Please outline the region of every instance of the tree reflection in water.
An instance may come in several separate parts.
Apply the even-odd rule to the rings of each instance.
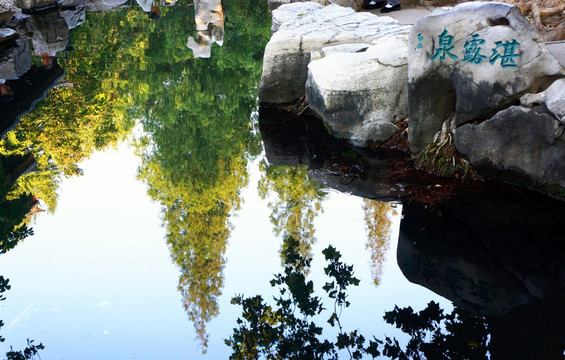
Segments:
[[[277,237],[282,235],[283,243],[281,249],[282,262],[286,263],[285,254],[287,254],[286,247],[290,246],[285,239],[291,238],[298,242],[298,251],[304,258],[310,258],[312,246],[316,242],[314,220],[317,214],[322,211],[322,201],[326,194],[321,185],[309,176],[305,166],[274,166],[262,161],[261,166],[263,175],[258,187],[260,196],[264,199],[271,194],[276,194],[276,199],[271,200],[268,205],[272,212],[270,216],[271,222],[274,226],[274,232]]]
[[[424,358],[426,351],[437,351],[427,358],[447,358],[457,353],[483,358],[485,345],[492,359],[562,359],[565,345],[565,278],[562,273],[565,266],[565,234],[561,223],[565,213],[565,203],[528,190],[491,182],[460,183],[416,172],[402,155],[391,151],[359,149],[345,143],[325,138],[326,133],[316,120],[308,117],[283,115],[276,123],[277,115],[265,110],[260,126],[268,158],[286,164],[307,164],[309,173],[327,186],[367,198],[403,202],[403,211],[397,255],[399,265],[407,280],[421,285],[452,301],[456,308],[452,314],[443,316],[432,303],[420,316],[434,315],[443,325],[424,326],[426,336],[416,334],[411,346],[423,354],[412,353],[411,358]],[[402,325],[394,316],[427,323],[414,315],[411,309],[398,309],[388,316],[388,321]],[[487,329],[489,343],[485,343],[482,336],[470,336],[465,328]],[[404,356],[393,341],[389,345],[390,355]],[[453,336],[434,335],[437,329],[452,329]],[[458,348],[454,350],[440,347],[448,345]],[[425,336],[437,339],[435,344]],[[404,354],[411,350],[403,347]]]
[[[247,162],[257,156],[261,150],[260,141],[252,129],[252,116],[257,103],[253,94],[261,70],[260,55],[269,32],[263,7],[240,0],[230,0],[225,3],[235,8],[229,19],[240,25],[248,32],[226,33],[224,45],[209,60],[191,59],[171,63],[170,59],[163,59],[163,51],[153,51],[163,45],[149,38],[152,51],[146,51],[147,73],[137,76],[147,82],[148,91],[145,98],[135,99],[132,113],[139,119],[145,132],[137,141],[138,152],[143,160],[138,171],[139,177],[147,183],[149,196],[162,205],[163,221],[167,231],[167,240],[173,260],[180,270],[179,289],[184,307],[195,329],[203,350],[206,351],[208,336],[205,326],[219,313],[218,302],[224,282],[225,251],[232,228],[230,216],[238,210],[241,202],[240,191],[248,183]],[[154,76],[156,69],[167,77]],[[159,33],[166,38],[168,33]]]
[[[371,263],[373,280],[375,285],[379,285],[382,273],[384,260],[390,245],[392,230],[392,224],[390,216],[396,214],[396,204],[392,203],[382,202],[368,199],[364,199],[363,206],[364,215],[367,237],[366,247],[370,252]]]
[[[386,313],[383,318],[388,323],[393,324],[411,337],[404,347],[394,338],[387,337],[381,339],[361,333],[357,330],[344,330],[340,320],[343,310],[351,305],[347,299],[349,286],[359,286],[359,280],[354,277],[353,266],[341,263],[339,251],[331,246],[322,251],[328,264],[324,271],[330,280],[322,287],[333,304],[325,308],[320,296],[315,295],[313,282],[307,280],[304,269],[310,268],[311,259],[300,254],[299,243],[296,239],[286,238],[284,274],[277,274],[270,284],[279,288],[279,294],[271,305],[259,295],[251,297],[235,296],[231,303],[242,306],[242,313],[230,338],[224,342],[233,349],[230,359],[255,359],[262,357],[269,359],[337,359],[341,357],[360,359],[366,356],[376,357],[381,355],[393,359],[487,359],[488,332],[489,327],[484,317],[475,315],[456,306],[452,313],[446,315],[437,303],[432,302],[423,310],[416,313],[411,307],[395,309]],[[324,320],[337,330],[336,339],[330,339],[324,335],[324,328],[319,322]]]

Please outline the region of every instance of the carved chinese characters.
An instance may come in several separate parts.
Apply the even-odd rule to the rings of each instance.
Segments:
[[[410,31],[408,82],[409,86],[409,110],[410,124],[409,139],[411,150],[416,153],[420,152],[430,143],[445,121],[453,115],[457,126],[490,118],[499,111],[516,102],[521,95],[527,92],[535,93],[547,87],[555,78],[563,75],[563,71],[557,60],[547,49],[541,36],[529,21],[521,15],[519,9],[506,4],[483,2],[469,2],[447,10],[439,10],[417,22]]]

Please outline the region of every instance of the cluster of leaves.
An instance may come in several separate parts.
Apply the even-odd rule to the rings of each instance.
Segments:
[[[395,339],[386,338],[383,354],[393,359],[405,360],[410,359],[456,359],[483,360],[488,359],[487,353],[490,329],[484,317],[474,314],[456,306],[452,313],[445,314],[438,303],[431,301],[426,308],[416,313],[411,307],[401,308],[395,306],[394,310],[387,312],[384,317],[386,322],[395,326],[411,336],[404,350]]]
[[[368,346],[364,348],[365,338],[356,331],[345,332],[339,321],[339,312],[350,305],[347,299],[347,287],[359,285],[359,280],[353,276],[353,268],[340,261],[341,254],[331,246],[324,250],[324,256],[329,263],[324,272],[333,280],[322,287],[334,302],[333,312],[326,321],[333,327],[338,326],[338,334],[334,343],[322,337],[323,328],[315,323],[313,318],[323,313],[325,309],[319,296],[313,296],[314,286],[312,281],[308,281],[302,269],[310,267],[311,258],[305,258],[299,252],[299,242],[293,239],[286,239],[288,245],[286,249],[284,274],[277,274],[270,285],[279,287],[279,296],[275,298],[276,309],[267,304],[260,295],[246,298],[239,296],[232,298],[232,303],[243,306],[242,318],[237,319],[238,327],[233,329],[233,335],[224,342],[233,349],[230,359],[256,359],[262,356],[268,359],[338,359],[338,349],[347,349],[351,358],[360,359],[366,353],[375,357],[379,355],[377,341],[370,340]]]
[[[311,257],[311,249],[316,240],[315,235],[314,220],[317,214],[323,211],[322,206],[322,201],[327,195],[322,185],[309,176],[306,166],[285,166],[269,165],[265,161],[260,164],[262,172],[262,177],[258,185],[259,194],[262,199],[266,199],[272,194],[276,194],[276,198],[269,201],[268,205],[272,212],[270,218],[276,236],[282,236],[283,239],[292,238],[300,242],[299,251],[302,256],[307,258]],[[283,264],[286,260],[283,254],[287,254],[286,241],[282,241],[281,256]]]
[[[310,267],[311,259],[299,255],[299,242],[293,239],[285,239],[288,243],[284,274],[276,274],[270,286],[278,286],[279,296],[274,298],[276,304],[272,307],[259,295],[249,297],[237,296],[232,298],[232,303],[242,306],[243,310],[231,337],[224,342],[233,349],[230,359],[338,359],[340,351],[347,351],[349,359],[360,359],[366,356],[377,357],[381,355],[395,360],[422,359],[461,359],[488,360],[489,325],[485,318],[471,313],[456,306],[452,313],[447,314],[432,300],[423,311],[415,312],[411,307],[401,308],[395,306],[394,310],[385,313],[384,321],[395,326],[411,337],[406,346],[402,346],[397,339],[386,336],[382,341],[373,336],[369,341],[357,330],[347,332],[342,328],[340,317],[343,310],[351,305],[347,299],[348,287],[359,285],[359,280],[353,276],[353,266],[340,262],[341,254],[331,246],[322,251],[328,264],[324,269],[325,273],[332,281],[326,283],[323,289],[334,303],[327,323],[339,331],[334,342],[323,337],[323,327],[316,324],[314,320],[326,313],[320,297],[314,295],[314,283],[306,279],[303,269]]]

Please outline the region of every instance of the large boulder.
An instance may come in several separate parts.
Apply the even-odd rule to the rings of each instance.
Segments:
[[[351,8],[357,11],[361,11],[364,6],[365,0],[314,0],[315,2],[320,4],[324,6],[331,4],[333,4]],[[311,1],[312,0],[268,0],[268,5],[270,12],[276,9],[282,5],[286,4]]]
[[[467,124],[475,124],[491,118],[497,113],[516,103],[521,96],[527,93],[536,93],[550,86],[557,78],[565,76],[565,72],[557,60],[548,50],[542,37],[528,20],[521,15],[519,8],[500,3],[472,2],[459,5],[447,11],[441,10],[418,21],[410,31],[410,45],[408,80],[410,127],[409,136],[410,149],[414,153],[419,153],[432,141],[435,134],[440,131],[444,121],[454,114],[456,128]]]
[[[491,118],[478,124],[466,124],[458,128],[455,134],[455,145],[458,151],[466,157],[479,170],[485,173],[494,175],[502,179],[529,186],[554,186],[565,187],[565,138],[562,134],[565,120],[565,80],[558,80],[547,91],[535,95],[527,95],[522,98],[523,106],[513,106],[501,111]]]
[[[372,45],[358,44],[349,44],[323,48],[320,52],[321,58],[310,63],[306,88],[309,107],[320,116],[335,136],[349,139],[356,146],[367,146],[370,142],[381,143],[393,136],[398,129],[394,123],[407,117],[408,113],[407,100],[408,38],[407,33],[378,39]]]
[[[378,17],[367,12],[357,13],[352,9],[335,5],[323,6],[313,3],[295,3],[282,6],[273,12],[273,23],[279,19],[284,19],[276,29],[265,49],[262,75],[259,88],[259,103],[264,104],[279,104],[292,103],[304,95],[310,60],[310,53],[327,46],[348,43],[370,43],[380,37],[406,31],[396,20],[389,17]]]

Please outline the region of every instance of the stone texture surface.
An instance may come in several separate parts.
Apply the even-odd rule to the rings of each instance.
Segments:
[[[74,4],[63,7],[61,11],[61,15],[64,19],[69,29],[72,29],[82,24],[86,19],[86,1],[83,0],[79,2],[73,1]]]
[[[368,43],[380,37],[406,31],[404,27],[400,26],[397,21],[389,17],[378,17],[369,13],[356,13],[353,9],[334,5],[324,7],[312,5],[311,3],[296,3],[282,6],[273,12],[273,18],[285,18],[281,25],[277,26],[276,31],[271,38],[265,49],[263,69],[259,90],[259,101],[263,104],[281,104],[294,102],[305,94],[305,84],[308,72],[307,66],[310,61],[310,53],[330,45],[349,43]],[[285,14],[276,14],[281,11]]]
[[[422,151],[431,141],[451,113],[455,113],[457,126],[485,120],[514,103],[525,93],[535,93],[549,86],[556,78],[565,76],[565,71],[554,56],[548,51],[541,36],[521,14],[518,8],[499,3],[472,2],[459,5],[448,11],[442,10],[420,20],[411,29],[408,79],[409,83],[410,148],[415,153]]]
[[[31,52],[28,40],[18,39],[15,46],[3,49],[0,52],[0,79],[13,80],[19,79],[24,73],[30,69],[32,61]]]
[[[211,57],[212,46],[215,42],[218,46],[223,46],[224,28],[224,13],[220,0],[204,0],[195,3],[195,12],[196,38],[189,36],[187,40],[187,47],[193,51],[194,57],[207,58]]]
[[[308,102],[312,110],[323,119],[336,136],[350,139],[356,146],[366,146],[371,142],[382,142],[388,140],[399,129],[392,123],[404,119],[408,115],[407,100],[407,71],[408,37],[406,33],[375,40],[372,45],[348,44],[324,48],[320,52],[320,59],[310,62],[306,87]]]
[[[351,8],[356,11],[362,11],[365,0],[314,0],[314,2],[324,6],[331,4],[333,4]],[[272,11],[276,9],[282,5],[293,3],[302,2],[307,2],[312,0],[268,0],[268,8]]]
[[[108,11],[112,11],[120,9],[128,6],[128,0],[88,0],[86,5],[87,11],[99,12]]]
[[[466,124],[458,128],[455,134],[455,145],[458,151],[466,157],[478,169],[486,173],[493,173],[497,176],[514,182],[520,181],[520,177],[532,179],[532,183],[558,185],[565,188],[565,139],[562,135],[563,127],[557,119],[539,108],[529,108],[518,106],[513,106],[498,113],[490,119],[479,124]]]
[[[17,7],[23,11],[33,10],[51,7],[57,5],[60,0],[15,0],[15,4]]]
[[[65,49],[69,40],[69,29],[65,20],[57,9],[46,11],[38,13],[31,14],[26,23],[26,28],[28,32],[32,34],[32,40],[34,52],[38,54],[47,53],[54,53],[59,52]]]
[[[7,12],[15,8],[14,0],[0,0],[0,13],[5,12]]]
[[[533,94],[527,94],[520,98],[521,104],[525,106],[534,106],[542,104],[546,106],[548,111],[556,117],[561,123],[565,123],[565,79],[561,79],[556,81],[544,92]]]

